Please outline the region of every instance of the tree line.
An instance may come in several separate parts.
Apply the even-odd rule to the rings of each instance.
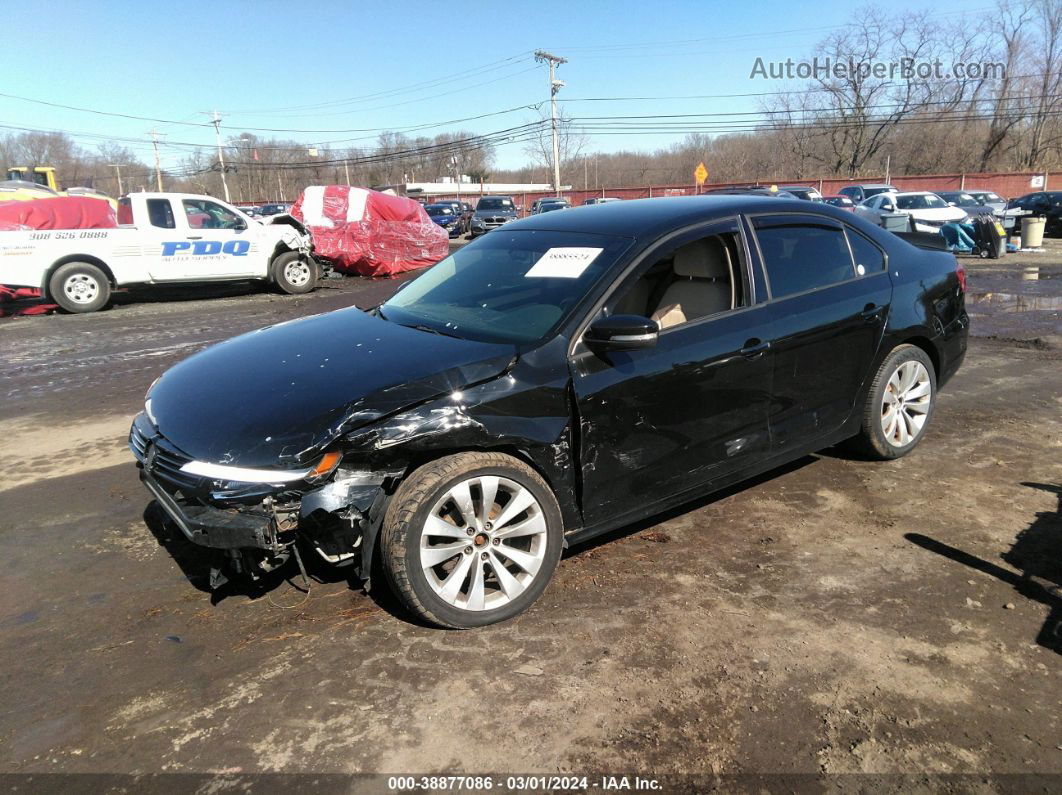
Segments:
[[[866,7],[854,11],[848,24],[822,39],[804,59],[847,64],[908,62],[999,66],[974,75],[879,75],[858,70],[818,74],[784,83],[750,77],[749,85],[766,94],[748,122],[690,117],[684,129],[673,122],[646,122],[642,131],[683,135],[676,143],[654,150],[593,151],[589,144],[604,125],[568,116],[559,121],[562,183],[581,188],[690,184],[695,164],[704,161],[714,182],[882,175],[1027,170],[1062,169],[1062,3],[1058,0],[1001,0],[993,12],[975,12],[942,19],[927,12],[890,13]],[[222,162],[233,201],[292,199],[308,184],[349,184],[375,187],[469,176],[476,182],[552,182],[552,148],[548,118],[540,113],[514,128],[482,136],[461,129],[429,137],[388,131],[357,147],[314,146],[292,140],[260,137],[249,132],[227,136],[221,158],[215,146],[184,147],[178,164],[162,171],[163,188],[222,196]],[[156,188],[154,164],[142,141],[135,147],[107,139],[88,149],[62,133],[27,132],[0,137],[2,165],[53,165],[65,186],[89,185],[117,196],[120,169],[124,191]],[[496,146],[511,143],[521,145],[527,165],[516,169],[496,169]]]

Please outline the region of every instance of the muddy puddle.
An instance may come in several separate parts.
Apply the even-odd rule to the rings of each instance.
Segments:
[[[976,267],[971,271],[966,303],[971,319],[971,333],[977,336],[993,336],[1025,340],[1042,340],[1053,337],[1057,340],[1062,334],[1062,264],[1025,264],[1005,265]]]

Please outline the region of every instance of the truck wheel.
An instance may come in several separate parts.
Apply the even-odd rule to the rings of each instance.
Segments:
[[[274,259],[272,263],[272,279],[280,291],[289,294],[302,294],[310,292],[316,287],[318,276],[317,266],[312,258],[297,252],[285,252]]]
[[[510,618],[524,611],[539,597],[559,562],[563,544],[563,522],[553,493],[537,472],[519,460],[505,454],[469,452],[445,457],[421,466],[402,482],[388,506],[381,530],[381,562],[394,591],[412,613],[435,624],[452,628],[480,627]]]
[[[48,283],[48,296],[65,311],[73,313],[86,313],[101,309],[108,303],[111,289],[109,279],[98,267],[88,263],[72,262],[61,266],[53,273]]]

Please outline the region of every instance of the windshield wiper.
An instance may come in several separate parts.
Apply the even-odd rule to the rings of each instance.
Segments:
[[[458,335],[440,330],[440,329],[423,324],[398,324],[414,329],[449,337],[461,339]]]

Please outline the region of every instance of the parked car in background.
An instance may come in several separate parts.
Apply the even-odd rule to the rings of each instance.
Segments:
[[[289,213],[292,205],[288,203],[272,203],[263,205],[259,208],[262,216],[266,217],[274,215]]]
[[[461,216],[456,212],[454,207],[448,204],[430,204],[424,206],[424,210],[435,223],[446,230],[450,237],[457,237],[463,233],[463,225]]]
[[[547,198],[537,199],[533,202],[529,214],[534,215],[555,210],[566,209],[572,207],[566,198]]]
[[[1062,234],[1062,191],[1039,191],[1017,198],[1009,202],[1007,209],[1019,210],[1039,216],[1046,217],[1045,234],[1054,236]]]
[[[792,195],[799,199],[815,202],[823,202],[822,194],[814,188],[806,186],[778,186],[779,191],[783,191]]]
[[[913,224],[913,231],[936,233],[945,223],[962,221],[969,215],[961,208],[949,206],[946,202],[934,193],[923,191],[899,193],[879,193],[856,206],[856,213],[874,222],[881,223],[881,216],[902,213],[909,215]]]
[[[257,219],[263,217],[260,209],[256,206],[246,206],[238,208],[242,211],[247,215],[253,218]]]
[[[459,218],[460,224],[460,233],[463,234],[469,231],[471,218],[473,213],[473,208],[468,202],[455,200],[437,200],[426,206],[443,206],[450,207],[454,213]]]
[[[994,215],[994,210],[992,207],[979,202],[970,194],[963,191],[936,191],[935,194],[945,201],[949,206],[961,208],[970,216],[979,215]]]
[[[231,577],[296,565],[301,547],[367,578],[375,560],[402,603],[419,619],[454,628],[481,627],[519,615],[540,597],[568,546],[672,509],[847,439],[873,459],[896,460],[916,448],[932,422],[938,392],[959,369],[967,348],[964,272],[951,252],[919,248],[852,215],[818,203],[747,196],[624,201],[596,211],[529,217],[464,246],[373,309],[344,308],[253,331],[197,353],[163,373],[150,388],[128,436],[144,484],[188,542],[212,551]]]
[[[519,212],[511,196],[482,196],[477,202],[470,224],[470,233],[473,238],[517,219]]]
[[[41,289],[44,299],[74,313],[92,312],[106,307],[114,289],[132,286],[151,286],[163,283],[192,282],[263,281],[288,294],[301,294],[314,290],[321,270],[313,255],[313,242],[307,227],[291,217],[276,218],[271,222],[257,222],[233,206],[212,197],[192,194],[134,192],[118,200],[117,229],[0,231],[0,285]]]
[[[593,205],[621,201],[621,199],[614,197],[592,197],[583,201],[582,205]]]
[[[855,204],[850,197],[843,195],[828,195],[823,197],[824,203],[849,211],[854,211],[855,207]]]
[[[980,204],[991,207],[996,214],[1001,214],[1007,207],[1007,200],[992,191],[984,190],[968,190],[967,192]]]
[[[870,197],[887,192],[899,192],[894,186],[883,183],[868,183],[866,184],[856,184],[845,186],[838,190],[838,194],[848,196],[856,205],[860,204]]]

